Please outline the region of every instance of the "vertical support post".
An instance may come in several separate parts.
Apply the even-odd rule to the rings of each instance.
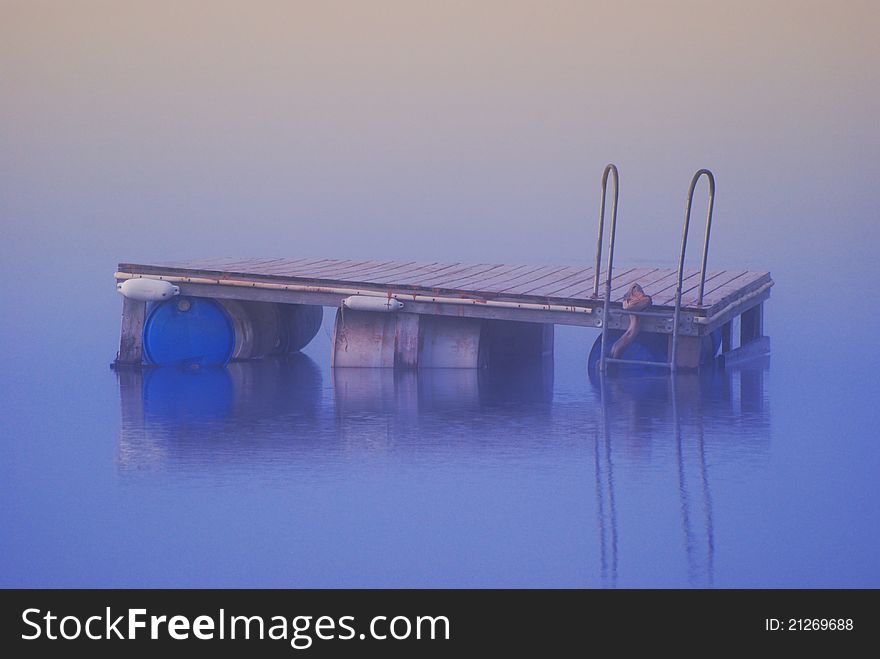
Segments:
[[[763,336],[763,303],[762,303],[744,312],[741,316],[740,339],[741,346],[745,346],[752,341]]]
[[[418,367],[419,339],[420,316],[412,313],[395,313],[396,319],[394,358],[394,368],[413,369]]]
[[[721,354],[729,352],[732,348],[732,321],[729,321],[721,326]]]
[[[145,316],[146,302],[124,298],[121,323],[120,344],[115,364],[141,365],[143,357],[143,347],[142,338]]]
[[[682,336],[674,343],[670,335],[668,346],[668,354],[670,362],[673,366],[673,370],[680,368],[687,369],[698,369],[700,365],[700,361],[702,344],[702,337],[698,336]]]

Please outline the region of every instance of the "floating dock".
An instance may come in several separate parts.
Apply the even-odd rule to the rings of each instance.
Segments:
[[[592,297],[595,272],[593,267],[446,263],[386,262],[318,259],[216,259],[158,264],[120,263],[114,277],[120,282],[132,278],[151,278],[175,283],[183,296],[340,307],[344,299],[357,295],[400,300],[404,306],[398,313],[584,326],[597,328],[624,329],[628,321],[621,304],[630,286],[637,282],[652,299],[656,316],[646,317],[641,331],[672,335],[678,271],[670,268],[618,268],[611,279],[611,315],[607,324],[603,322],[604,301],[602,296]],[[772,282],[769,272],[725,270],[706,272],[703,305],[695,303],[700,281],[700,270],[685,270],[679,329],[681,337],[702,337],[728,324],[734,317],[745,316],[741,329],[743,345],[762,334],[761,304],[769,298]],[[128,338],[136,340],[142,331],[143,302],[124,300],[129,309]],[[140,347],[137,341],[119,355],[125,361],[141,362]]]
[[[693,186],[706,169],[696,173],[689,194],[679,268],[613,266],[616,213],[616,170],[608,166],[604,176],[596,261],[594,266],[350,260],[303,258],[248,259],[232,258],[160,263],[120,263],[114,276],[119,284],[135,278],[169,282],[180,297],[281,305],[319,305],[339,308],[333,342],[333,365],[413,367],[435,366],[476,367],[485,365],[489,352],[504,355],[503,344],[516,351],[545,354],[552,349],[552,326],[558,324],[591,327],[605,330],[611,339],[629,326],[632,316],[639,316],[641,335],[668,335],[666,355],[649,360],[659,366],[697,368],[704,358],[707,336],[719,337],[721,352],[728,361],[770,348],[763,331],[763,307],[773,284],[769,271],[705,270],[715,180],[710,177],[710,202],[701,269],[683,268]],[[148,303],[125,297],[118,363],[137,364],[144,362],[143,335]],[[609,172],[615,183],[607,266],[600,265],[604,226],[605,190]],[[635,283],[651,298],[650,311],[628,312],[622,307],[626,296]],[[601,346],[602,362],[640,361],[606,357],[606,346]],[[738,347],[731,332],[736,318],[740,326]]]

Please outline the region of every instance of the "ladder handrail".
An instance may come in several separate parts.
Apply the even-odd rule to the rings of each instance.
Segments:
[[[609,232],[609,243],[605,285],[605,295],[602,321],[603,325],[599,366],[600,373],[605,371],[607,333],[606,329],[610,303],[614,248],[615,244],[618,199],[619,191],[619,173],[617,167],[613,164],[609,164],[604,168],[601,184],[601,193],[597,247],[594,277],[594,289],[593,293],[594,299],[598,294],[603,234],[605,214],[607,186],[609,174],[613,175],[613,192],[611,212],[611,224]]]
[[[597,246],[596,253],[594,274],[593,297],[598,296],[603,234],[605,215],[607,184],[609,174],[613,174],[614,194],[612,201],[612,223],[610,249],[613,250],[614,230],[616,226],[617,208],[619,185],[619,175],[617,167],[613,164],[609,164],[605,167],[601,181],[601,192],[599,216]]]
[[[673,373],[676,369],[679,319],[680,315],[684,266],[692,205],[695,188],[700,178],[705,175],[709,184],[707,216],[700,272],[700,283],[697,304],[702,306],[706,273],[706,268],[715,194],[715,179],[711,171],[707,169],[700,169],[694,175],[690,184],[687,197],[684,222],[682,234],[675,300],[676,300],[673,321],[672,345],[670,360],[670,368]]]

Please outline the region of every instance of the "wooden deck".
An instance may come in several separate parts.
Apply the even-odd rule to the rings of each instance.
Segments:
[[[119,263],[116,280],[138,277],[165,279],[178,284],[185,295],[338,306],[345,297],[356,294],[396,296],[405,303],[405,312],[516,320],[602,327],[604,272],[600,272],[600,294],[593,297],[594,268],[584,266],[481,264],[315,259],[243,259],[229,258],[153,264]],[[768,298],[773,283],[768,272],[722,270],[707,272],[702,306],[695,304],[701,276],[697,269],[684,271],[680,334],[701,336]],[[645,318],[644,331],[671,333],[678,271],[671,268],[631,268],[615,267],[612,283],[612,308],[619,311],[624,294],[636,282],[652,297],[657,316]],[[606,323],[611,328],[626,326],[626,316],[615,312]]]

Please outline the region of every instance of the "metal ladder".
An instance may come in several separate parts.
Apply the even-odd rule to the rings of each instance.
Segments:
[[[703,300],[707,261],[715,194],[715,182],[713,173],[707,169],[699,169],[693,177],[688,191],[677,274],[677,282],[673,318],[671,357],[668,362],[606,358],[608,320],[612,314],[669,318],[668,312],[611,310],[610,305],[619,185],[619,175],[617,167],[613,164],[608,164],[602,175],[598,235],[594,276],[593,298],[598,297],[603,234],[604,228],[607,186],[609,175],[613,178],[613,192],[605,284],[600,357],[598,366],[601,373],[606,373],[607,363],[621,363],[669,368],[670,373],[675,373],[676,367],[684,265],[694,191],[699,179],[705,174],[709,183],[708,205],[700,272],[700,283],[697,304],[702,306]]]

